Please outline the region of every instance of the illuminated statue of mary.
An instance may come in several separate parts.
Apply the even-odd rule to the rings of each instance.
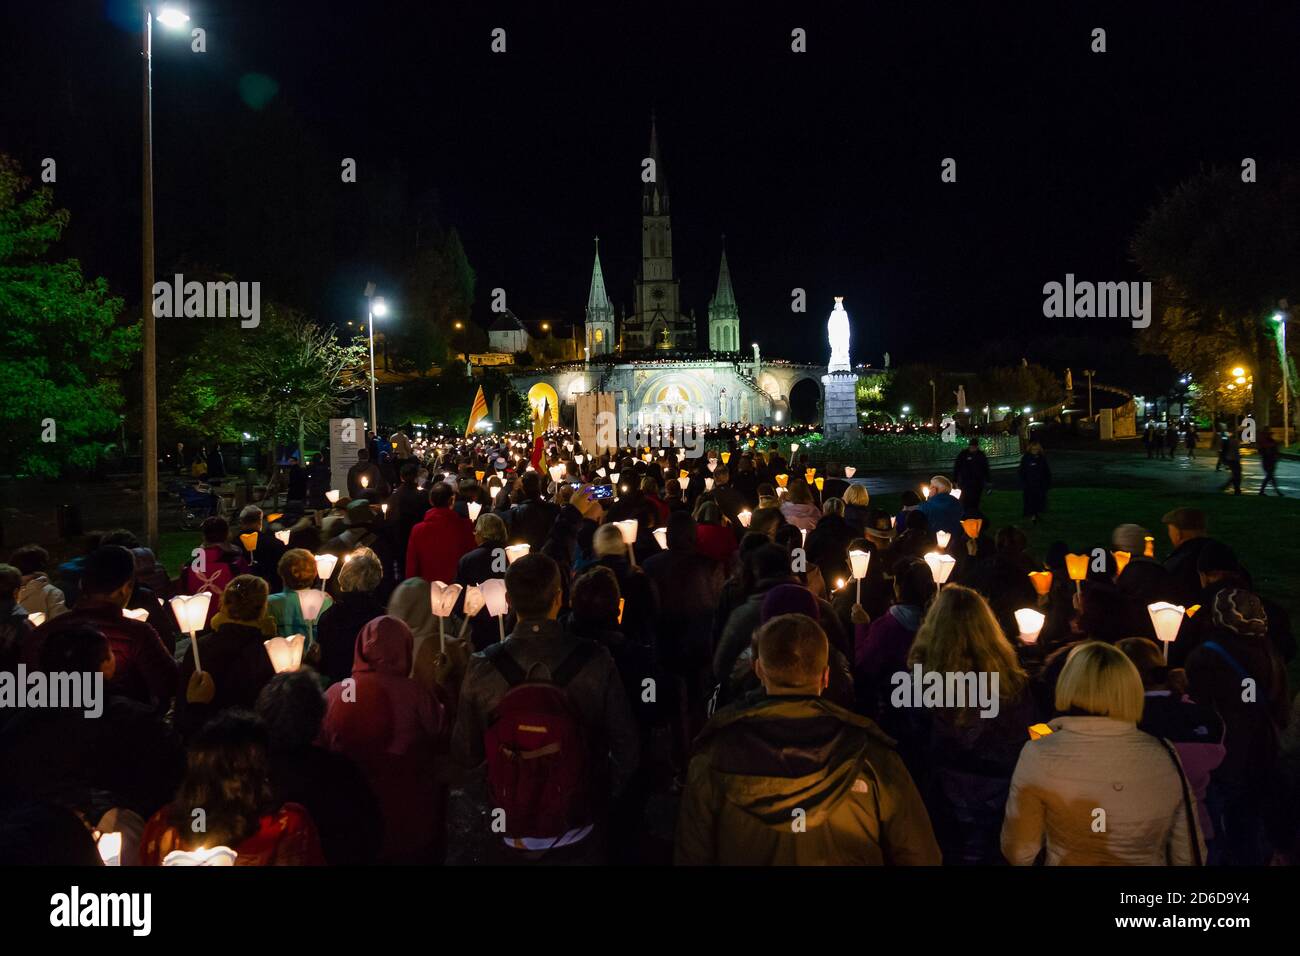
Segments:
[[[850,337],[849,318],[842,305],[843,297],[837,297],[828,322],[828,337],[831,349],[831,353],[828,369],[830,373],[851,371],[851,364],[849,354],[849,341]]]

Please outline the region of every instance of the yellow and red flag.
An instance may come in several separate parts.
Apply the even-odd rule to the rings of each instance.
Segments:
[[[479,386],[469,416],[465,437],[472,436],[479,422],[488,416],[488,408],[482,386]]]

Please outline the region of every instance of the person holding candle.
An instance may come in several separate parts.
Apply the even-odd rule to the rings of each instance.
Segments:
[[[950,479],[941,475],[936,475],[930,480],[928,497],[916,509],[926,516],[928,529],[933,533],[943,531],[959,540],[965,538],[961,523],[965,513],[963,509],[964,502],[953,496],[953,485]]]
[[[277,572],[283,582],[284,590],[268,597],[267,610],[275,623],[277,635],[287,637],[297,634],[310,635],[319,618],[311,622],[305,620],[300,599],[297,592],[312,589],[317,579],[317,565],[312,552],[302,548],[290,548],[281,558],[277,565]],[[326,594],[321,605],[321,614],[333,604],[332,597]]]
[[[34,544],[18,548],[10,557],[9,563],[20,571],[22,579],[17,602],[29,613],[43,613],[48,621],[68,611],[64,592],[52,584],[48,576],[49,554],[44,548]]]
[[[115,660],[111,691],[145,704],[154,705],[164,710],[177,688],[178,664],[154,628],[147,623],[123,616],[122,612],[134,588],[135,558],[128,549],[115,545],[96,549],[87,556],[83,566],[80,595],[73,610],[45,623],[30,633],[23,648],[22,659],[31,668],[38,667],[42,642],[65,628],[89,625],[101,631],[109,641]]]
[[[780,511],[786,522],[810,533],[815,529],[822,516],[822,511],[814,504],[812,495],[807,483],[801,479],[792,479],[788,485],[788,492],[780,506]]]
[[[540,551],[545,544],[551,528],[560,510],[560,506],[543,498],[542,476],[537,472],[527,472],[521,476],[518,499],[504,516],[512,540],[529,544],[532,551]]]
[[[643,568],[632,563],[629,557],[630,546],[626,543],[620,528],[610,522],[598,527],[593,534],[592,545],[595,562],[590,567],[605,567],[611,570],[618,580],[621,594],[624,600],[624,609],[622,629],[629,639],[644,646],[654,647],[656,642],[656,625],[660,612],[660,595],[653,579],[649,577]],[[564,580],[562,573],[561,577],[562,593]]]
[[[892,674],[906,669],[908,655],[929,605],[938,591],[929,565],[917,558],[906,558],[893,567],[894,602],[886,613],[867,623],[855,615],[854,666],[853,670],[858,711],[877,718],[888,733],[894,717],[886,707]]]
[[[250,574],[243,574],[231,581],[222,596],[221,619],[214,631],[197,636],[202,673],[211,681],[213,692],[210,700],[195,699],[187,690],[196,674],[195,651],[191,646],[182,660],[175,718],[178,730],[187,737],[193,735],[215,714],[233,707],[252,708],[262,687],[275,673],[264,644],[267,637],[261,621],[267,616],[268,595],[265,581]]]
[[[995,717],[985,717],[974,700],[964,707],[909,709],[901,712],[899,748],[926,803],[946,864],[973,865],[1001,863],[1000,835],[1011,778],[1027,737],[1025,728],[1042,718],[1029,691],[1027,676],[989,605],[978,592],[956,584],[942,588],[931,604],[908,653],[907,664],[943,674],[988,674],[997,676],[998,709]]]
[[[372,460],[370,450],[361,447],[357,452],[357,461],[347,472],[347,496],[351,499],[363,499],[377,502],[385,500],[390,495],[390,487],[378,465]]]
[[[842,499],[830,497],[824,500],[822,506],[823,514],[812,531],[807,534],[802,543],[809,561],[819,566],[824,580],[830,582],[850,576],[847,555],[850,543],[859,533],[846,520],[847,507]]]
[[[214,595],[208,610],[208,624],[220,607],[220,597],[226,587],[235,577],[248,572],[248,564],[239,548],[229,542],[229,525],[225,518],[213,516],[204,520],[200,528],[203,536],[202,552],[183,566],[177,583],[178,593],[190,595],[205,592]]]
[[[161,866],[168,855],[176,850],[185,853],[225,846],[236,852],[235,866],[324,866],[325,860],[316,828],[307,810],[299,804],[279,802],[271,782],[268,731],[261,719],[246,710],[230,710],[218,715],[199,732],[190,745],[186,773],[173,801],[153,815],[146,825],[141,841],[141,865]],[[193,824],[201,810],[205,828],[198,831]]]
[[[1212,627],[1206,639],[1187,654],[1185,667],[1189,694],[1196,702],[1215,708],[1226,724],[1226,757],[1212,775],[1208,800],[1222,838],[1219,860],[1230,865],[1262,865],[1269,859],[1261,824],[1267,806],[1264,795],[1273,789],[1279,746],[1279,731],[1289,722],[1290,708],[1285,667],[1269,641],[1267,613],[1261,598],[1246,589],[1230,587],[1218,590],[1208,611]]]
[[[1207,861],[1214,862],[1219,855],[1214,843],[1215,831],[1206,798],[1212,771],[1222,764],[1226,753],[1224,721],[1212,707],[1197,703],[1181,689],[1186,683],[1186,675],[1173,675],[1163,659],[1163,653],[1156,643],[1146,638],[1127,638],[1115,644],[1135,665],[1142,679],[1144,690],[1144,707],[1139,729],[1157,737],[1170,741],[1178,752],[1195,799],[1199,823],[1208,848]]]
[[[874,723],[823,698],[829,679],[829,644],[818,623],[801,613],[773,617],[756,633],[757,656],[755,670],[764,692],[747,703],[715,713],[697,741],[679,811],[674,858],[677,865],[937,865],[941,858],[925,808],[908,771],[888,739]],[[804,828],[791,824],[799,815],[803,811]]]
[[[264,524],[264,513],[258,506],[250,504],[241,509],[238,520],[239,530],[234,539],[239,546],[249,567],[249,571],[267,582],[269,592],[274,593],[280,590],[282,586],[276,569],[279,561],[287,549]],[[249,549],[245,536],[251,536],[253,547]]]
[[[604,855],[604,820],[610,799],[620,793],[635,771],[639,755],[637,731],[618,669],[608,650],[570,634],[556,620],[562,605],[559,568],[544,554],[528,554],[507,567],[505,580],[508,599],[517,617],[517,626],[505,642],[472,656],[461,691],[461,704],[452,738],[452,754],[456,764],[467,770],[488,763],[489,776],[502,754],[488,751],[485,739],[490,727],[501,725],[506,697],[519,691],[530,673],[549,674],[578,717],[587,751],[581,755],[556,751],[545,765],[536,765],[537,773],[582,774],[580,779],[545,805],[515,805],[513,813],[506,807],[503,861],[601,862]],[[535,818],[569,821],[557,827],[559,832],[520,832],[512,820]],[[492,733],[528,734],[526,728],[511,729],[511,719]],[[489,799],[515,802],[519,794],[492,794]]]
[[[320,738],[329,749],[350,757],[362,770],[379,801],[384,827],[380,863],[436,863],[442,856],[444,799],[436,779],[437,753],[445,743],[446,727],[444,706],[436,694],[413,678],[413,635],[404,622],[387,615],[370,620],[356,637],[350,684],[336,683],[326,691],[327,707]]]
[[[339,591],[338,600],[322,611],[315,632],[315,639],[320,649],[319,671],[330,685],[351,676],[356,637],[368,622],[385,614],[385,606],[378,593],[383,576],[380,560],[369,548],[362,547],[350,553],[336,576]]]
[[[1048,722],[1052,732],[1024,745],[1012,777],[1001,835],[1002,854],[1012,865],[1031,866],[1045,850],[1047,865],[1202,865],[1206,855],[1191,791],[1174,746],[1137,728],[1143,713],[1143,685],[1136,667],[1118,648],[1098,642],[1087,642],[1074,649],[1056,685],[1054,707],[1063,715]]]
[[[428,581],[440,580],[446,582],[455,582],[459,560],[476,547],[473,525],[467,518],[454,512],[455,493],[448,484],[439,481],[429,492],[430,507],[419,524],[412,528],[407,547],[405,577],[421,577]]]

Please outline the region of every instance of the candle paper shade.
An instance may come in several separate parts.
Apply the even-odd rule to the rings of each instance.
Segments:
[[[961,523],[963,529],[969,538],[978,539],[982,528],[983,522],[983,518],[964,518]]]
[[[331,554],[322,554],[314,556],[317,568],[317,575],[324,581],[328,581],[335,569],[338,563],[338,556]]]
[[[466,504],[469,520],[472,522],[476,522],[481,510],[482,506],[479,502],[471,501]]]
[[[665,526],[664,528],[658,528],[653,530],[653,535],[662,550],[668,550],[667,536],[667,530]]]
[[[548,470],[551,477],[554,482],[558,484],[564,478],[566,471],[566,467],[562,464],[552,465]]]
[[[208,592],[201,592],[194,595],[179,595],[171,599],[170,603],[180,630],[184,633],[193,635],[202,630],[206,623],[208,610],[212,595]]]
[[[1086,579],[1088,569],[1089,555],[1085,554],[1067,554],[1065,558],[1068,574],[1071,580],[1080,581]]]
[[[1039,596],[1044,596],[1049,593],[1052,585],[1053,575],[1051,571],[1036,571],[1027,573],[1036,592]]]
[[[296,591],[304,621],[311,624],[318,618],[326,596],[326,592],[319,589],[306,589]]]
[[[710,459],[707,464],[708,469],[711,473],[715,471],[717,467],[717,461],[713,459]]]
[[[868,571],[871,553],[867,551],[855,550],[849,552],[849,556],[853,577],[859,580],[864,579]]]
[[[753,514],[747,510],[742,510],[737,514],[737,518],[742,527],[748,528]]]
[[[467,617],[471,617],[477,614],[485,605],[485,599],[484,594],[480,586],[472,585],[465,589],[465,596],[463,608],[464,613]]]
[[[805,481],[809,484],[813,484],[815,480],[816,468],[808,468],[805,472]]]
[[[336,504],[340,498],[340,491],[336,489],[332,489],[326,492],[326,497],[330,504]]]
[[[816,487],[819,492],[824,490],[824,477],[817,477],[814,482]]]
[[[721,460],[724,465],[728,464],[731,456],[731,454],[728,450],[721,453]]]
[[[28,622],[33,628],[41,626],[46,620],[46,614],[43,612],[30,612],[28,615]]]
[[[485,604],[491,616],[498,617],[508,613],[508,606],[504,579],[492,578],[482,582],[479,586]]]
[[[122,846],[122,834],[119,832],[101,833],[97,843],[97,849],[102,860],[106,866],[120,866],[120,858]]]
[[[1157,638],[1166,644],[1170,643],[1176,640],[1185,612],[1185,608],[1168,602],[1157,602],[1148,605],[1147,609],[1149,613]]]
[[[845,478],[849,479],[853,478],[856,473],[856,468],[852,466],[845,466],[843,469]]]
[[[924,559],[930,567],[935,585],[941,585],[947,581],[956,562],[951,556],[937,552],[931,552],[924,555]]]
[[[290,539],[291,531],[287,529],[274,532],[277,541],[287,547]]]
[[[619,483],[620,473],[616,471],[612,471],[608,474],[613,484]]]
[[[526,543],[520,543],[506,546],[505,551],[508,560],[508,564],[513,564],[515,560],[528,554],[530,550],[530,545]]]
[[[192,851],[173,850],[165,856],[162,863],[163,867],[180,866],[233,866],[238,855],[233,849],[223,846],[209,848],[202,848]]]
[[[446,584],[440,581],[435,581],[430,583],[431,610],[434,615],[441,618],[445,618],[451,615],[463,589],[462,585],[456,583]]]
[[[1126,551],[1113,551],[1112,554],[1116,564],[1116,575],[1122,574],[1125,568],[1131,559],[1131,553]]]
[[[251,553],[255,551],[257,547],[259,535],[254,531],[249,533],[244,533],[239,535],[240,540],[245,550]]]
[[[1014,612],[1022,641],[1027,644],[1035,644],[1037,640],[1045,621],[1045,614],[1031,608],[1022,608]]]
[[[951,496],[956,499],[960,500],[962,496],[962,490],[959,488],[953,488],[950,492]]]
[[[706,491],[712,491],[714,487],[714,479],[711,477],[705,477],[705,485]]]
[[[789,478],[788,474],[776,474],[776,480],[780,488],[786,488],[788,483]]]
[[[138,621],[147,621],[149,613],[147,609],[141,608],[124,608],[122,611],[123,617]]]
[[[276,674],[296,671],[300,668],[305,642],[305,636],[301,634],[295,634],[288,637],[279,636],[263,642]]]
[[[1144,556],[1149,557],[1154,557],[1155,553],[1154,538],[1151,536],[1145,536],[1144,541]]]
[[[945,549],[951,540],[951,535],[949,532],[940,530],[936,532],[936,538],[938,545],[941,549]]]
[[[630,546],[634,544],[638,533],[638,523],[636,519],[625,519],[613,523],[619,530],[626,545]]]

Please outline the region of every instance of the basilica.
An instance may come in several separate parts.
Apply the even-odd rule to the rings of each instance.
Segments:
[[[694,312],[683,311],[674,263],[670,191],[652,118],[648,167],[652,172],[641,196],[641,265],[634,282],[633,313],[617,316],[606,287],[597,240],[585,313],[583,361],[517,371],[511,378],[536,407],[547,401],[568,419],[580,393],[612,393],[620,427],[691,425],[709,427],[724,421],[775,424],[817,420],[825,367],[763,357],[758,342],[742,350],[741,321],[724,247],[721,252],[716,289],[707,307],[707,351],[698,349],[699,331]]]

